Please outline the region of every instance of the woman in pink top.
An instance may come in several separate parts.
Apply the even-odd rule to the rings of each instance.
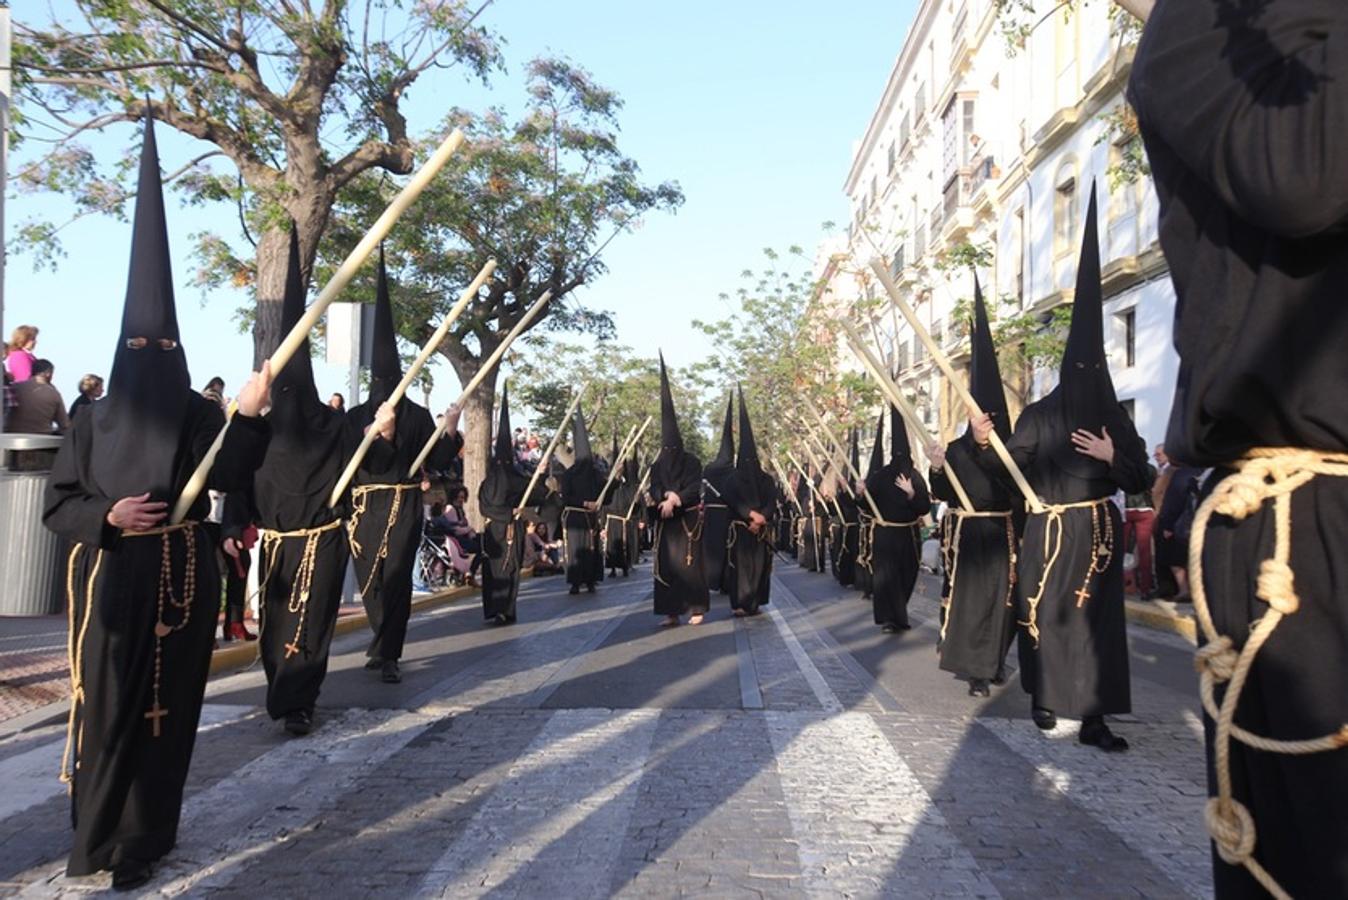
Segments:
[[[11,376],[13,384],[27,381],[31,376],[35,357],[32,351],[36,345],[38,330],[36,326],[22,325],[14,329],[11,339],[7,347],[8,351],[5,358],[5,367]]]

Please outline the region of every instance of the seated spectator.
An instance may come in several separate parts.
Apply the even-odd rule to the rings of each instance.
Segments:
[[[48,360],[38,359],[33,363],[31,377],[13,386],[15,408],[6,419],[6,431],[12,433],[51,435],[64,433],[70,426],[64,402],[59,392],[50,382],[55,369]]]
[[[445,515],[445,505],[439,502],[431,503],[428,511],[425,529],[427,536],[436,541],[441,541],[451,533],[451,522]]]
[[[33,352],[36,346],[39,328],[28,325],[20,325],[14,329],[10,341],[6,346],[5,367],[15,385],[27,381],[32,375],[32,369],[36,359]]]
[[[477,572],[481,565],[481,538],[468,521],[464,507],[468,497],[467,487],[459,486],[451,496],[451,503],[443,512],[448,525],[448,535],[454,539],[465,555],[472,555],[472,560],[469,571],[469,582],[473,583]]]
[[[556,573],[561,571],[561,541],[549,541],[547,524],[541,523],[531,523],[526,524],[526,539],[523,564],[525,568],[532,568],[535,575]]]
[[[79,383],[79,395],[72,404],[68,413],[69,418],[73,420],[77,412],[82,408],[91,404],[102,397],[104,393],[104,380],[99,376],[92,374],[86,374]]]
[[[329,400],[329,406],[334,409],[340,412],[345,412],[345,397],[340,393],[333,393]]]

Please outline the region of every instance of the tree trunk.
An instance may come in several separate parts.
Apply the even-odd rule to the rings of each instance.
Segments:
[[[483,523],[477,500],[477,492],[485,476],[491,449],[495,384],[497,380],[497,370],[493,369],[482,381],[465,403],[461,427],[465,437],[464,464],[464,483],[470,492],[467,511],[473,527],[481,530]]]
[[[282,310],[288,263],[289,225],[283,224],[264,232],[258,241],[255,251],[256,270],[253,369],[258,369],[277,347],[286,334],[282,329]],[[327,222],[333,198],[330,193],[317,189],[308,192],[308,199],[295,205],[290,211],[298,233],[302,281],[307,285],[317,251],[319,240]]]

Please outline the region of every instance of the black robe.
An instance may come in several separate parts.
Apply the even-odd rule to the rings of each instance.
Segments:
[[[1296,447],[1348,454],[1348,238],[1343,157],[1347,107],[1344,42],[1348,35],[1348,5],[1332,0],[1239,5],[1192,0],[1158,3],[1139,45],[1130,90],[1161,203],[1160,236],[1178,296],[1174,341],[1181,363],[1166,451],[1185,464],[1218,467],[1206,490],[1230,475],[1226,467],[1252,447]],[[1261,736],[1300,740],[1334,732],[1348,721],[1348,568],[1343,560],[1348,523],[1348,478],[1322,476],[1291,494],[1291,558],[1300,609],[1282,620],[1258,653],[1237,707],[1235,723]],[[1294,756],[1256,751],[1231,742],[1234,798],[1249,807],[1258,828],[1254,857],[1295,897],[1348,897],[1348,750]],[[1240,522],[1215,516],[1203,550],[1207,598],[1218,631],[1243,647],[1250,624],[1269,610],[1255,592],[1260,565],[1273,554],[1274,514],[1270,502]],[[1213,856],[1217,897],[1264,896],[1251,876]]]
[[[800,494],[800,500],[803,512],[799,525],[799,543],[798,560],[800,565],[810,571],[825,572],[827,548],[827,511],[822,500],[815,491],[802,481],[803,490]]]
[[[863,498],[859,506],[857,534],[857,550],[856,561],[853,568],[853,585],[862,595],[864,599],[870,599],[873,587],[873,567],[872,558],[874,534],[874,517],[867,502]]]
[[[1129,666],[1122,572],[1122,518],[1111,498],[1119,489],[1130,494],[1148,489],[1152,475],[1144,445],[1125,414],[1116,418],[1115,458],[1105,477],[1087,478],[1072,474],[1051,460],[1053,443],[1070,441],[1060,427],[1053,394],[1025,408],[1006,447],[1041,500],[1051,505],[1088,503],[1055,513],[1029,513],[1018,560],[1018,642],[1022,685],[1036,705],[1072,718],[1129,712],[1131,708]],[[993,451],[985,447],[978,452],[979,463],[993,472],[1003,472]],[[1036,611],[1031,612],[1031,599],[1039,597]],[[1104,554],[1095,553],[1097,545],[1108,549]]]
[[[885,521],[875,522],[871,530],[872,597],[875,624],[909,628],[907,608],[919,574],[920,552],[920,519],[930,511],[930,500],[927,486],[921,475],[908,463],[886,465],[866,478],[866,487]],[[911,480],[915,492],[911,500],[894,481],[901,473]]]
[[[727,545],[729,534],[731,514],[728,508],[726,494],[734,474],[733,464],[715,459],[704,471],[703,506],[704,510],[703,543],[707,582],[709,590],[727,592]]]
[[[628,575],[633,564],[630,551],[629,526],[632,520],[627,514],[636,486],[629,485],[624,481],[615,481],[610,493],[611,499],[602,509],[602,535],[604,566],[612,570],[622,570],[624,575]]]
[[[837,526],[834,575],[842,586],[852,586],[855,582],[859,527],[859,516],[858,501],[844,491],[838,498],[838,506],[842,512]]]
[[[1012,496],[1001,480],[989,475],[979,464],[977,448],[969,446],[973,438],[967,435],[948,444],[944,469],[930,471],[931,494],[949,505],[942,523],[942,543],[945,577],[942,602],[943,614],[939,652],[941,669],[972,678],[990,680],[999,674],[1013,635],[1015,619],[1013,558],[1017,539]],[[977,512],[1005,512],[1006,516],[965,515],[946,472],[952,468]]]
[[[72,625],[83,699],[76,708],[72,812],[75,835],[66,873],[75,877],[114,867],[125,857],[154,862],[175,845],[181,804],[205,690],[220,603],[216,547],[199,524],[161,536],[126,536],[105,521],[117,497],[102,496],[91,473],[92,461],[101,450],[95,415],[80,415],[74,422],[55,460],[46,490],[44,522],[51,530],[74,543],[70,563]],[[266,450],[268,429],[263,419],[236,416],[207,481],[209,488],[226,492],[246,490]],[[224,417],[218,405],[189,391],[169,493],[159,498],[171,504],[223,425]],[[171,555],[172,591],[160,620],[157,598],[164,544]],[[209,511],[204,491],[189,510],[185,521],[201,522]],[[154,719],[156,644],[161,648],[158,707],[162,715]],[[175,630],[157,641],[156,623],[161,621]],[[188,594],[187,583],[194,583],[190,604],[176,607]]]
[[[437,428],[427,409],[403,397],[398,406],[392,451],[382,455],[378,465],[365,464],[353,479],[351,547],[357,582],[372,631],[367,657],[394,662],[402,655],[411,609],[413,573],[420,547],[424,517],[424,505],[419,476],[408,477],[408,468]],[[463,437],[456,431],[439,440],[425,461],[426,468],[439,471],[450,468],[463,444]],[[372,424],[378,405],[369,402],[353,407],[347,414],[352,429],[359,433]]]
[[[517,621],[516,607],[524,552],[525,532],[524,518],[536,518],[536,514],[526,510],[518,519],[513,511],[525,505],[524,496],[531,477],[513,465],[492,462],[478,492],[479,508],[486,521],[482,536],[483,569],[482,596],[484,619],[491,620],[501,614],[509,622]],[[536,504],[546,496],[546,488],[540,484],[531,494]]]
[[[710,599],[703,556],[701,493],[702,467],[699,458],[682,451],[677,465],[669,466],[659,462],[652,474],[651,494],[659,503],[669,491],[677,494],[682,504],[669,519],[660,518],[657,509],[654,555],[654,613],[663,616],[703,613],[709,611]]]
[[[747,492],[739,483],[740,474],[728,484],[726,494],[731,515],[726,581],[731,608],[753,615],[770,603],[770,587],[773,552],[772,539],[775,529],[778,502],[776,484],[771,478],[760,473],[757,486]],[[758,512],[768,520],[757,535],[749,529],[750,511]]]
[[[605,482],[591,458],[574,463],[560,478],[563,507],[561,518],[561,533],[564,545],[564,562],[567,582],[571,585],[592,587],[603,578],[603,561],[599,535],[600,521],[598,513],[584,508],[585,503],[597,500]]]

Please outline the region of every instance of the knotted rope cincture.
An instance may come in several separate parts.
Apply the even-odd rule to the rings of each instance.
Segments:
[[[943,528],[941,548],[943,562],[947,577],[941,605],[944,612],[938,642],[938,651],[945,641],[950,620],[950,612],[954,598],[959,556],[959,550],[963,523],[968,518],[1004,518],[1006,525],[1010,550],[1010,572],[1008,594],[1006,600],[1009,605],[1015,583],[1015,563],[1014,530],[1011,511],[962,510],[951,507],[947,511],[947,516],[954,516],[954,528]]]
[[[59,779],[73,792],[73,779],[82,746],[82,721],[77,731],[76,723],[78,710],[85,700],[83,685],[83,649],[91,618],[96,580],[102,563],[103,549],[97,550],[86,586],[82,617],[76,634],[75,611],[77,607],[74,582],[78,558],[85,548],[84,543],[77,543],[72,548],[68,558],[66,587],[69,629],[68,628],[67,654],[70,671],[71,693],[66,739],[62,757]]]
[[[1092,578],[1106,570],[1113,558],[1114,546],[1113,523],[1108,511],[1109,497],[1092,500],[1061,504],[1046,504],[1042,514],[1045,522],[1045,564],[1036,593],[1027,600],[1028,615],[1026,620],[1018,623],[1026,629],[1037,649],[1040,632],[1037,625],[1037,611],[1047,589],[1049,578],[1061,554],[1064,533],[1063,514],[1072,509],[1090,509],[1092,520],[1091,560],[1086,570],[1081,587],[1075,594],[1079,609],[1090,596],[1089,586]]]
[[[1189,547],[1190,588],[1195,614],[1207,643],[1196,652],[1195,665],[1200,675],[1200,691],[1205,711],[1215,721],[1214,758],[1218,795],[1209,799],[1205,812],[1206,825],[1224,862],[1242,866],[1275,898],[1291,897],[1253,857],[1257,838],[1256,825],[1247,807],[1234,798],[1230,762],[1232,737],[1255,750],[1288,755],[1306,755],[1348,747],[1348,724],[1323,737],[1297,741],[1277,740],[1256,735],[1236,725],[1234,719],[1240,696],[1259,651],[1284,618],[1300,608],[1291,565],[1291,499],[1294,492],[1319,476],[1348,478],[1348,454],[1286,448],[1255,448],[1235,464],[1235,473],[1222,480],[1196,511]],[[1266,500],[1274,501],[1275,544],[1273,557],[1262,561],[1256,581],[1256,594],[1270,609],[1253,622],[1244,645],[1238,651],[1231,637],[1218,633],[1208,604],[1204,582],[1203,555],[1208,524],[1214,514],[1240,522],[1262,509]],[[1219,704],[1216,698],[1217,684],[1230,682]]]
[[[291,641],[284,645],[284,655],[286,659],[301,652],[309,652],[303,640],[307,622],[307,607],[311,592],[312,581],[316,566],[318,544],[323,534],[341,526],[341,519],[336,519],[322,526],[285,532],[266,530],[260,532],[263,556],[268,559],[265,576],[259,582],[259,610],[266,616],[266,590],[279,559],[279,550],[284,540],[303,538],[305,542],[287,603],[287,612],[297,616],[296,629]]]
[[[348,538],[353,558],[360,558],[363,548],[355,538],[360,519],[365,514],[368,495],[376,491],[393,491],[394,495],[379,548],[371,565],[370,573],[365,584],[360,591],[362,597],[366,596],[389,551],[389,540],[400,511],[402,495],[413,490],[420,490],[419,484],[373,484],[357,486],[351,490],[352,511],[347,521]]]
[[[688,542],[688,549],[685,556],[685,567],[692,568],[694,547],[701,542],[705,521],[703,509],[700,504],[695,507],[689,508],[679,515],[680,525],[684,532]],[[654,540],[655,553],[653,565],[653,576],[655,581],[667,587],[672,586],[660,576],[660,549],[665,519],[661,518],[657,522]],[[689,515],[696,515],[696,521],[691,529],[686,525],[686,520]]]

